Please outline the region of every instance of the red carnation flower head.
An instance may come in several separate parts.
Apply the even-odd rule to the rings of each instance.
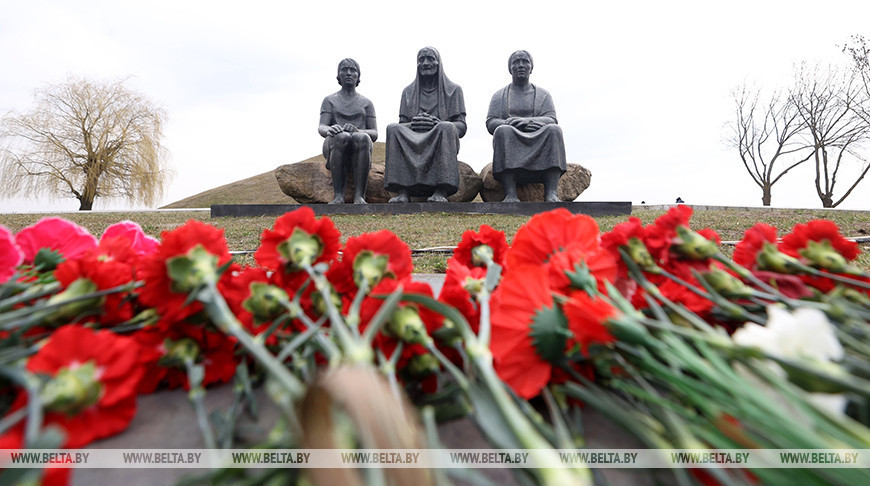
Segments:
[[[140,257],[156,252],[160,242],[155,238],[147,235],[139,224],[130,220],[125,220],[111,225],[105,229],[101,237],[100,241],[106,240],[111,238],[124,237],[129,241],[130,248],[134,254]]]
[[[553,367],[551,363],[561,360],[568,347],[569,332],[567,321],[555,304],[549,285],[550,277],[547,269],[539,265],[512,265],[492,296],[492,334],[490,348],[493,355],[495,371],[519,396],[527,399],[538,395],[543,387],[550,381]]]
[[[203,307],[197,302],[187,303],[188,293],[199,285],[209,280],[218,280],[217,269],[231,260],[223,230],[196,220],[192,220],[173,230],[163,232],[161,244],[155,253],[143,259],[138,277],[145,282],[140,291],[140,300],[143,304],[156,308],[161,317],[160,326],[166,327],[200,311]]]
[[[63,285],[65,293],[82,295],[88,292],[111,289],[133,282],[136,277],[135,265],[138,259],[128,237],[124,236],[101,238],[99,245],[75,259],[69,259],[59,264],[54,273],[55,279]],[[132,318],[134,311],[128,292],[114,292],[93,301],[81,301],[72,303],[60,311],[61,317],[74,318],[77,313],[85,311],[90,306],[101,307],[100,319],[103,326],[120,323]]]
[[[11,232],[4,226],[0,224],[0,284],[6,282],[11,276],[15,274],[17,267],[24,261],[24,254],[18,246]]]
[[[487,269],[482,267],[469,267],[460,262],[455,256],[448,260],[445,278],[437,300],[448,304],[460,311],[471,326],[473,331],[477,332],[479,326],[480,308],[475,297],[478,292],[482,290],[485,284]]]
[[[563,306],[564,313],[568,321],[568,326],[573,335],[573,341],[578,343],[584,355],[588,355],[588,347],[594,343],[603,345],[615,342],[615,338],[611,334],[605,324],[608,320],[618,315],[617,309],[603,299],[590,296],[587,292],[576,291],[571,293],[570,298]]]
[[[392,232],[386,229],[349,238],[346,243],[341,261],[330,269],[330,278],[339,294],[348,295],[352,294],[365,282],[368,289],[373,289],[383,278],[391,278],[397,280],[403,280],[411,274],[413,267],[410,250],[408,246]]]
[[[537,214],[518,230],[506,258],[506,268],[527,265],[543,266],[548,269],[551,280],[551,286],[555,289],[563,290],[572,285],[576,286],[579,281],[571,274],[587,274],[578,276],[582,279],[589,274],[600,287],[604,281],[612,281],[616,276],[618,268],[614,257],[601,246],[598,224],[590,217],[582,214],[574,215],[564,208],[551,211]]]
[[[142,350],[138,358],[147,371],[139,386],[139,393],[150,393],[156,390],[158,386],[165,383],[169,389],[181,387],[189,389],[188,375],[185,360],[204,365],[203,385],[230,381],[234,375],[240,358],[235,353],[236,342],[234,338],[214,329],[210,326],[183,321],[174,324],[170,329],[164,330],[154,327],[148,327],[137,332],[132,336],[139,344]]]
[[[432,340],[430,334],[440,326],[440,315],[423,306],[408,302],[401,302],[381,329],[382,333],[410,344],[424,344]],[[412,280],[409,276],[403,280],[385,279],[380,282],[363,301],[360,312],[361,328],[365,328],[383,304],[383,298],[396,290],[400,284],[403,288],[403,293],[412,294],[418,294],[433,298],[434,296],[431,286],[427,283]]]
[[[464,231],[460,242],[454,251],[454,258],[456,258],[466,266],[470,267],[477,266],[486,266],[488,260],[503,266],[508,246],[504,232],[496,230],[487,225],[481,225],[478,233],[471,230]]]
[[[777,229],[770,225],[763,223],[756,223],[744,233],[743,239],[736,244],[732,257],[734,262],[748,269],[753,270],[758,268],[758,256],[764,247],[766,243],[775,245],[777,241]]]
[[[64,326],[54,332],[36,354],[29,358],[26,367],[32,373],[43,374],[50,377],[40,390],[40,398],[45,408],[44,424],[60,426],[66,433],[65,448],[80,448],[96,440],[114,435],[127,427],[135,414],[136,408],[136,388],[143,374],[138,358],[138,346],[132,338],[117,335],[109,331],[96,331],[80,326]],[[22,391],[13,405],[15,409],[25,406],[28,396]]]
[[[271,270],[292,274],[302,271],[305,265],[312,265],[322,262],[331,262],[337,255],[340,244],[339,239],[340,235],[330,218],[316,218],[313,210],[307,206],[277,217],[273,229],[265,229],[262,235],[260,248],[255,252],[255,260],[262,266]]]
[[[50,266],[52,270],[61,259],[77,258],[86,251],[97,246],[97,239],[84,228],[72,222],[61,218],[52,217],[41,219],[36,223],[21,230],[15,236],[16,243],[23,253],[25,264],[34,264],[39,251],[56,253],[55,263]]]
[[[680,205],[670,208],[666,213],[655,220],[653,224],[649,225],[645,228],[646,233],[644,241],[648,249],[655,259],[661,262],[667,262],[672,242],[677,235],[677,227],[681,226],[688,227],[693,210],[690,206]]]
[[[847,240],[840,234],[838,226],[830,220],[813,220],[803,224],[796,224],[791,233],[784,236],[778,249],[787,255],[797,258],[803,258],[809,265],[835,272],[843,272],[847,270],[849,262],[857,258],[860,252],[859,245],[855,242]]]

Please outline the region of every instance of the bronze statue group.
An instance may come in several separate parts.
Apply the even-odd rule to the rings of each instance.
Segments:
[[[390,199],[391,203],[409,202],[411,197],[425,197],[428,202],[445,202],[459,187],[458,155],[460,138],[467,132],[465,105],[462,88],[446,77],[438,50],[426,46],[417,53],[417,78],[402,91],[398,123],[388,124],[386,131],[385,189],[398,195]],[[544,184],[546,202],[558,202],[557,189],[559,179],[566,170],[566,158],[562,132],[557,122],[553,99],[547,91],[529,82],[534,63],[529,52],[522,50],[512,53],[508,61],[508,69],[512,77],[511,83],[494,94],[487,113],[486,127],[493,136],[493,175],[505,190],[504,202],[518,202],[516,184],[539,182]],[[324,98],[321,108],[319,132],[324,138],[323,153],[332,176],[335,197],[330,204],[343,204],[346,180],[352,174],[355,182],[353,203],[365,204],[365,191],[371,163],[372,144],[378,137],[375,111],[371,101],[355,91],[360,79],[360,64],[349,58],[339,62],[337,79],[342,89]]]

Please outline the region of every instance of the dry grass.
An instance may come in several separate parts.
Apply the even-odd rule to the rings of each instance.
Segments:
[[[518,228],[528,220],[527,216],[462,214],[433,213],[413,215],[336,215],[331,217],[342,235],[342,242],[350,237],[381,229],[388,229],[395,233],[413,249],[421,249],[457,245],[463,232],[486,224],[505,232],[510,242]],[[258,248],[261,231],[272,226],[275,217],[211,218],[209,211],[184,211],[120,212],[91,212],[65,213],[60,216],[74,221],[98,236],[109,224],[126,219],[138,222],[148,234],[159,236],[161,232],[177,227],[190,219],[197,219],[224,229],[231,251],[252,251]],[[852,237],[861,237],[870,234],[870,213],[849,211],[767,209],[729,209],[725,210],[696,210],[690,223],[696,229],[708,227],[717,231],[723,240],[740,240],[747,229],[757,222],[764,222],[780,228],[780,233],[784,234],[796,224],[813,219],[831,219],[839,225],[843,234]],[[414,257],[416,273],[442,273],[450,253],[416,252]],[[50,214],[0,214],[0,222],[14,232]],[[627,216],[609,216],[595,218],[603,231],[607,231],[617,224],[626,220]],[[647,224],[662,214],[663,210],[637,209],[632,214]],[[870,268],[869,245],[862,242],[864,252],[859,263],[863,268]],[[238,258],[243,263],[253,263],[251,257],[242,255]],[[725,252],[730,253],[729,246],[723,245]]]

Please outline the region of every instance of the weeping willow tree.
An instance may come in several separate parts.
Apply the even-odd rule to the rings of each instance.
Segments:
[[[0,162],[0,188],[5,196],[24,195],[47,195],[55,197],[75,197],[80,203],[80,210],[91,210],[96,197],[118,197],[130,202],[153,206],[161,199],[171,174],[166,167],[165,149],[161,144],[162,130],[166,117],[165,112],[142,95],[126,88],[122,80],[101,83],[81,78],[70,78],[66,82],[50,85],[35,92],[35,102],[31,110],[25,114],[9,113],[3,118],[1,135],[4,142]]]

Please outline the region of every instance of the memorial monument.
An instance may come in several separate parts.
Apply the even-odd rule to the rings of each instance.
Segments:
[[[447,202],[447,197],[456,192],[459,185],[458,158],[459,140],[466,132],[464,96],[461,87],[449,80],[445,74],[439,52],[430,46],[418,51],[416,80],[402,91],[399,122],[388,125],[386,132],[385,189],[396,194],[389,202],[408,202],[411,196],[421,196],[432,202]]]
[[[365,194],[371,162],[372,145],[378,135],[374,106],[370,100],[355,91],[360,79],[360,66],[354,59],[346,58],[339,63],[337,79],[341,87],[339,91],[324,98],[321,107],[318,133],[325,138],[323,145],[323,155],[326,159],[326,167],[331,171],[334,199],[328,204],[340,204],[345,202],[344,195],[347,179],[352,174],[355,182],[353,200],[354,204],[366,204]]]
[[[502,186],[505,193],[504,202],[519,202],[516,188],[517,184],[540,182],[544,184],[545,202],[559,202],[557,191],[559,179],[566,170],[566,157],[562,132],[558,125],[553,100],[547,91],[530,83],[530,76],[533,69],[532,57],[526,50],[515,51],[509,58],[508,68],[512,78],[512,83],[495,93],[491,100],[486,121],[487,130],[493,135],[493,176]]]

